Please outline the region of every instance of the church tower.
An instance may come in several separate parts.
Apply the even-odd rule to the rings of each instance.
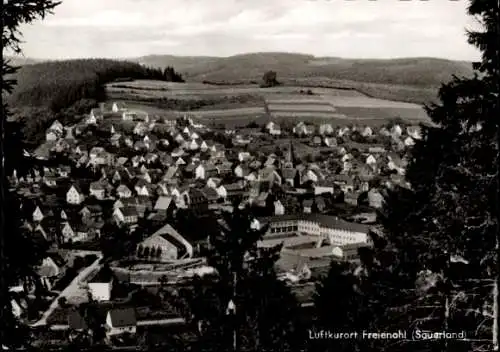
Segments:
[[[294,156],[294,152],[293,145],[292,141],[290,141],[289,146],[285,160],[284,167],[285,168],[293,168],[295,167]]]

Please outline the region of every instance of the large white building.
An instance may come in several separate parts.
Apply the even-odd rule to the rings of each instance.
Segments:
[[[371,240],[369,236],[369,226],[361,224],[348,222],[334,216],[311,213],[307,214],[292,214],[262,218],[256,219],[260,226],[269,225],[268,231],[263,239],[284,238],[294,234],[312,236],[325,240],[331,245],[341,245],[363,243],[369,244]]]

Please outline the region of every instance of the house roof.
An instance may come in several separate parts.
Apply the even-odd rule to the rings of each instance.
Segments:
[[[138,214],[136,207],[130,206],[125,206],[127,207],[120,208],[120,210],[122,213],[124,217],[131,216],[137,216]]]
[[[156,210],[167,210],[169,207],[173,199],[172,197],[164,196],[160,196],[157,200],[155,205],[154,208]]]
[[[205,187],[201,190],[204,193],[205,197],[209,200],[216,200],[220,197],[219,196],[216,190],[210,187]]]
[[[68,316],[67,316],[69,328],[75,330],[85,330],[89,327],[88,326],[84,318],[80,313],[78,310],[71,310],[68,314]]]
[[[111,320],[112,327],[121,327],[136,326],[137,322],[135,310],[134,308],[122,308],[118,309],[113,309],[109,311],[109,315]]]
[[[289,214],[267,217],[258,218],[259,222],[268,223],[283,221],[289,221],[300,220],[314,222],[318,223],[325,227],[339,229],[354,232],[368,233],[370,226],[365,225],[346,221],[339,218],[335,216],[320,214],[310,213],[311,214],[302,213],[297,214]]]
[[[87,282],[92,283],[109,283],[114,277],[112,270],[108,267],[104,267],[96,273],[94,277],[90,278],[92,279]]]

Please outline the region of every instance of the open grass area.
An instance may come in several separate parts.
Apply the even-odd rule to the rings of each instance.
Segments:
[[[271,119],[276,121],[321,123],[326,122],[342,125],[361,120],[367,125],[378,126],[394,118],[402,118],[410,123],[425,122],[429,120],[422,106],[411,103],[372,98],[352,89],[321,87],[309,88],[297,85],[262,88],[256,85],[233,85],[229,86],[198,83],[176,83],[146,80],[115,83],[107,85],[111,100],[124,100],[130,108],[144,110],[153,115],[170,116],[182,116],[187,112],[200,122],[210,125],[223,124],[230,128],[246,126],[250,123],[265,124]]]

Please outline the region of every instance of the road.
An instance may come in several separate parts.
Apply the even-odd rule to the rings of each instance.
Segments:
[[[80,282],[87,277],[90,273],[98,268],[100,264],[100,260],[102,259],[102,255],[94,252],[90,254],[95,254],[99,257],[91,265],[81,271],[72,281],[54,300],[49,307],[38,321],[31,325],[33,327],[43,326],[47,324],[47,319],[52,313],[59,305],[58,301],[62,296],[67,298],[72,295],[72,293],[79,290],[78,286]]]
[[[143,320],[137,321],[137,326],[155,326],[162,325],[160,326],[177,325],[181,325],[186,323],[185,319],[181,318],[171,318],[167,319],[161,319],[147,320]],[[51,325],[50,328],[52,330],[65,330],[69,329],[69,326],[64,324],[59,324],[55,325]]]

